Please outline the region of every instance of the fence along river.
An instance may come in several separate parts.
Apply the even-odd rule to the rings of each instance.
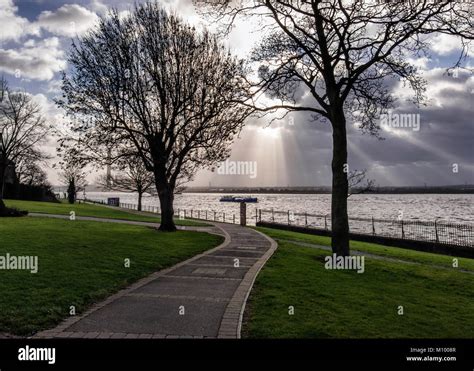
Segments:
[[[474,247],[474,238],[473,207],[474,195],[354,195],[349,199],[350,221],[351,232],[372,235],[424,241],[461,246]],[[258,194],[259,204],[247,204],[247,225],[255,225],[256,220],[331,230],[331,220],[328,206],[331,195],[264,195]],[[176,196],[175,211],[177,217],[219,221],[233,223],[240,223],[239,204],[218,202],[222,194],[207,193],[205,194],[185,194]],[[137,210],[136,196],[132,194],[90,192],[86,198],[104,203],[108,197],[120,197],[120,207]],[[142,210],[159,214],[159,203],[157,197],[144,197]],[[316,207],[327,212],[321,213],[311,212]],[[354,216],[354,209],[359,213]]]

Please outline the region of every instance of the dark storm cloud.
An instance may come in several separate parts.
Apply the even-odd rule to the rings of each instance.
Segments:
[[[456,60],[456,45],[450,38],[436,38],[433,48],[436,58],[426,63],[419,61],[428,82],[429,105],[419,109],[401,99],[393,112],[420,114],[420,130],[401,129],[390,132],[382,131],[383,141],[362,133],[350,123],[348,124],[349,162],[351,169],[368,169],[369,177],[373,178],[381,185],[447,184],[474,183],[473,153],[474,79],[469,72],[459,71],[458,77],[448,76],[440,66],[446,66]],[[113,6],[124,12],[132,7],[135,2],[116,0],[92,0],[64,1],[58,0],[24,1],[0,0],[0,20],[4,27],[0,32],[0,69],[12,84],[35,94],[42,92],[49,99],[58,92],[50,93],[58,83],[58,71],[66,67],[65,56],[70,40],[70,26],[72,21],[79,32],[85,31],[98,14],[103,14]],[[270,135],[255,128],[268,126],[270,117],[249,121],[240,139],[234,144],[231,159],[258,160],[258,175],[255,180],[242,177],[211,177],[214,184],[239,185],[329,185],[331,177],[330,167],[332,154],[331,130],[328,123],[312,122],[310,115],[298,112],[272,123],[271,128],[279,128]],[[183,18],[196,21],[196,16],[190,0],[170,0],[163,3],[174,7]],[[237,29],[232,38],[231,50],[237,45],[242,49],[246,49],[256,37]],[[207,185],[209,173],[205,172],[197,178],[197,185]],[[396,92],[403,92],[395,78],[388,82]],[[302,96],[303,90],[296,95],[302,98],[302,104],[311,104],[312,98]],[[453,162],[459,165],[459,173],[452,173]],[[21,80],[14,76],[16,70],[22,70]],[[55,180],[55,174],[50,172],[53,184]]]
[[[427,82],[427,106],[417,107],[403,98],[399,99],[392,113],[420,115],[420,131],[415,131],[410,128],[400,128],[389,132],[382,129],[383,141],[364,133],[350,123],[348,124],[349,164],[351,169],[367,169],[370,178],[375,179],[378,185],[422,185],[426,183],[432,185],[474,183],[473,168],[472,164],[474,156],[473,107],[473,78],[470,72],[460,72],[457,78],[448,75],[441,68],[431,71],[424,71]],[[306,113],[296,112],[271,124],[271,128],[281,128],[284,153],[287,164],[286,171],[289,185],[329,185],[332,150],[331,130],[328,123],[313,122],[310,115]],[[249,126],[267,126],[270,117],[250,122]],[[459,173],[452,173],[453,164],[458,164]],[[396,93],[400,88],[395,81],[392,87]],[[238,142],[235,147],[246,147],[246,143]],[[307,97],[301,104],[308,104],[311,98]]]

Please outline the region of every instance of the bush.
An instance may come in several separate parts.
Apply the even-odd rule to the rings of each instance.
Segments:
[[[28,215],[28,211],[22,211],[15,208],[10,208],[6,207],[2,200],[0,200],[0,217],[19,217]]]
[[[4,197],[7,199],[15,199],[29,201],[40,201],[55,202],[59,202],[56,197],[54,193],[49,185],[37,185],[15,184],[7,184],[5,188],[5,193]]]

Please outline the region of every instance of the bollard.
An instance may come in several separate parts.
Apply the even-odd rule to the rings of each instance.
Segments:
[[[240,205],[240,225],[242,226],[246,226],[246,204],[245,202],[241,202]]]

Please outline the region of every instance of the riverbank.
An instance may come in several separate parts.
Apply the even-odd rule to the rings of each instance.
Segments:
[[[452,257],[431,254],[360,242],[350,242],[354,255],[365,256],[365,265],[363,273],[348,269],[326,269],[326,257],[331,255],[329,238],[285,231],[257,228],[277,241],[279,248],[260,273],[248,301],[244,319],[243,336],[249,338],[468,338],[474,337],[474,260],[458,258],[456,268]]]

